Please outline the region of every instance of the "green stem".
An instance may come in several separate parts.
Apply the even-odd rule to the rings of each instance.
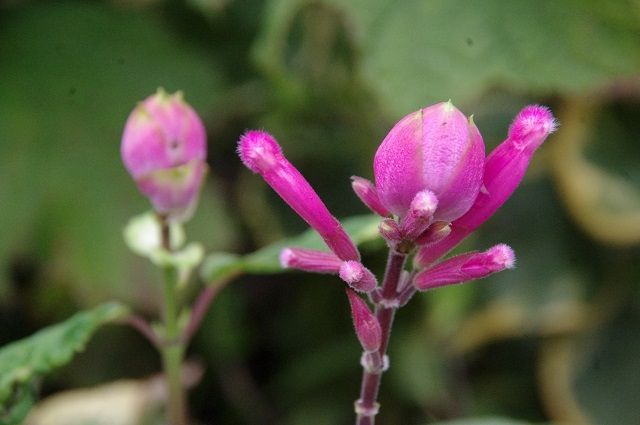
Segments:
[[[161,351],[168,392],[167,414],[169,425],[187,425],[186,400],[182,380],[182,365],[185,348],[179,335],[177,295],[178,273],[175,267],[167,265],[164,269],[164,314],[165,336]],[[162,219],[162,239],[164,248],[171,252],[169,227],[166,221]]]

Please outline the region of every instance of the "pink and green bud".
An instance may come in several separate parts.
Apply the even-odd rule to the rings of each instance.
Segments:
[[[238,147],[238,152],[243,163],[252,171],[261,175],[264,179],[288,205],[314,229],[318,232],[330,249],[343,261],[353,260],[359,261],[360,255],[355,245],[336,218],[332,216],[324,204],[308,182],[301,174],[286,158],[276,140],[267,131],[247,131],[240,139]]]
[[[373,212],[383,217],[387,217],[391,215],[388,209],[380,201],[375,185],[370,181],[361,177],[356,176],[352,176],[352,188],[360,200]]]
[[[374,274],[358,261],[349,260],[351,261],[344,261],[341,265],[338,273],[339,277],[351,287],[355,291],[368,293],[374,290],[377,285],[377,280]]]
[[[280,263],[283,268],[289,268],[317,273],[321,273],[338,274],[343,261],[334,254],[330,252],[301,248],[284,248],[279,255]]]
[[[431,224],[438,205],[438,200],[434,193],[428,190],[424,190],[417,193],[411,203],[409,209],[406,214],[402,219],[401,223],[403,236],[407,240],[413,241],[424,232]]]
[[[515,255],[512,249],[508,246],[504,244],[499,244],[484,252],[478,252],[463,254],[444,261],[428,269],[422,271],[415,276],[414,284],[418,290],[424,291],[440,287],[483,278],[500,271],[513,268],[515,265]]]
[[[416,264],[423,267],[431,264],[459,243],[493,215],[500,206],[510,197],[522,180],[535,151],[557,127],[557,123],[549,109],[543,106],[531,105],[526,107],[517,115],[509,129],[507,139],[492,151],[490,155],[486,158],[484,170],[483,190],[479,193],[473,205],[467,213],[453,222],[451,235],[437,244],[426,247],[420,251],[416,257]]]
[[[382,332],[379,322],[367,305],[365,301],[360,298],[354,291],[347,289],[346,291],[350,305],[354,327],[358,339],[365,352],[369,353],[376,352],[380,347],[382,339]]]
[[[142,102],[132,111],[126,123],[121,145],[121,154],[125,166],[136,182],[139,188],[150,200],[156,211],[172,220],[183,221],[189,218],[197,202],[201,185],[207,170],[206,159],[207,150],[205,129],[200,119],[195,112],[184,100],[180,92],[170,95],[159,89],[156,94],[149,97]]]
[[[395,220],[391,219],[383,219],[379,224],[378,228],[381,235],[387,242],[393,245],[401,241],[403,237],[401,228]]]
[[[402,218],[406,215],[416,194],[426,190],[430,191],[438,198],[438,207],[434,215],[434,220],[450,222],[463,215],[470,208],[478,194],[482,181],[484,154],[484,144],[477,127],[449,102],[444,102],[422,109],[405,117],[393,127],[378,149],[374,159],[374,170],[377,192],[383,205],[394,214]]]
[[[451,227],[450,223],[440,221],[434,223],[424,232],[415,240],[416,244],[420,246],[428,245],[436,243],[441,241],[451,234]]]

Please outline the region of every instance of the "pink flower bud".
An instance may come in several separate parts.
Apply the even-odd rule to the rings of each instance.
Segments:
[[[156,94],[149,97],[139,104],[130,114],[125,127],[121,145],[121,154],[125,166],[136,182],[139,188],[150,200],[158,213],[166,215],[171,219],[182,221],[188,218],[196,204],[199,192],[206,170],[206,134],[203,124],[193,109],[184,101],[180,92],[170,95],[160,89]]]
[[[381,235],[385,240],[391,244],[399,243],[402,239],[402,232],[398,224],[395,220],[391,219],[385,219],[380,222],[378,229]]]
[[[438,198],[438,206],[433,219],[440,221],[451,221],[463,215],[472,205],[479,191],[482,180],[484,153],[484,144],[481,136],[474,124],[449,102],[436,104],[418,111],[405,117],[393,127],[376,152],[374,163],[374,171],[377,190],[382,204],[394,214],[403,217],[409,209],[412,201],[419,191],[429,190]]]
[[[382,204],[378,196],[377,191],[373,183],[366,179],[356,176],[352,176],[352,188],[361,201],[373,212],[383,217],[391,216],[391,214]]]
[[[440,221],[434,223],[424,232],[416,239],[416,245],[428,245],[436,243],[446,238],[451,232],[451,227],[450,223]]]
[[[425,190],[417,193],[411,203],[408,212],[403,218],[401,223],[402,227],[402,232],[406,240],[414,240],[427,229],[433,220],[433,216],[436,211],[438,204],[438,200],[434,194],[430,190]]]
[[[495,149],[486,159],[483,183],[484,187],[467,213],[453,222],[451,235],[437,244],[421,249],[416,258],[416,264],[420,266],[426,266],[439,258],[455,246],[492,216],[499,207],[510,197],[522,180],[532,157],[535,151],[556,128],[557,124],[550,110],[543,106],[531,105],[524,108],[515,118],[509,130],[507,139]]]
[[[360,256],[356,247],[337,219],[333,217],[319,197],[307,181],[293,165],[285,158],[279,145],[271,135],[263,131],[248,131],[239,139],[238,152],[244,164],[255,173],[259,173],[287,204],[313,228],[317,231],[331,250],[342,260],[354,260],[359,261]]]
[[[465,282],[486,277],[494,273],[507,269],[513,268],[515,264],[515,255],[512,249],[508,246],[504,244],[499,244],[484,252],[479,252],[464,254],[446,260],[428,269],[422,271],[415,276],[414,284],[419,290],[423,291],[443,286]]]
[[[338,274],[340,270],[343,261],[333,253],[303,248],[284,248],[280,254],[280,262],[283,268],[291,268],[310,272]]]
[[[339,271],[339,277],[349,285],[353,289],[359,292],[363,292],[368,293],[375,289],[377,285],[377,280],[371,271],[364,267],[359,261],[350,261],[344,261],[341,265]]]
[[[380,325],[376,317],[370,310],[366,303],[352,290],[346,289],[347,294],[351,309],[354,327],[359,341],[365,352],[376,352],[380,347],[382,339],[382,333]]]

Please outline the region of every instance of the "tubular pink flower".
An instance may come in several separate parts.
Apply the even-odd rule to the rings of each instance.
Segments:
[[[322,201],[307,181],[300,173],[284,156],[279,145],[271,135],[263,131],[248,131],[239,139],[238,152],[244,164],[255,173],[259,173],[287,204],[313,228],[317,231],[331,250],[342,260],[354,260],[359,261],[360,257],[358,250],[350,238],[336,218],[332,216]]]
[[[381,202],[374,184],[370,181],[361,177],[356,176],[352,176],[352,188],[360,200],[373,212],[383,217],[387,217],[391,215],[389,211]]]
[[[467,213],[453,222],[451,234],[439,243],[421,249],[415,260],[417,265],[424,267],[432,263],[454,247],[493,215],[498,208],[510,197],[522,180],[532,157],[536,150],[557,127],[557,123],[549,109],[543,106],[531,105],[524,108],[516,117],[510,127],[507,139],[495,149],[486,159],[483,183],[484,187]]]
[[[377,281],[374,274],[361,263],[357,261],[349,260],[351,261],[344,261],[341,265],[339,271],[339,277],[349,285],[353,289],[359,292],[363,292],[368,293],[375,289],[377,285]]]
[[[125,126],[121,146],[121,155],[125,166],[136,182],[140,190],[149,197],[156,211],[174,220],[183,220],[187,218],[195,206],[203,179],[206,172],[206,134],[203,124],[195,112],[184,100],[180,92],[170,95],[160,89],[157,93],[144,100],[131,113]]]
[[[344,262],[331,252],[327,252],[310,249],[300,248],[284,248],[280,254],[280,262],[283,268],[289,268],[318,273],[323,273],[338,274],[342,264]]]
[[[374,172],[377,191],[382,204],[393,213],[402,218],[408,211],[412,201],[419,191],[430,190],[438,199],[438,208],[433,216],[435,220],[449,222],[463,215],[472,205],[480,189],[482,178],[484,154],[484,144],[481,136],[475,125],[449,102],[444,102],[422,109],[405,117],[394,126],[377,150],[374,160]]]
[[[402,231],[404,238],[408,240],[414,240],[427,229],[432,222],[434,214],[437,210],[438,200],[434,193],[428,190],[424,190],[417,193],[411,203],[408,211],[401,221]]]
[[[515,255],[512,249],[508,246],[504,244],[499,244],[484,252],[479,252],[464,254],[446,260],[428,269],[422,271],[415,276],[414,284],[419,290],[423,291],[435,288],[482,278],[503,270],[513,268],[515,264]]]
[[[376,352],[380,347],[382,339],[382,333],[380,325],[377,319],[365,302],[353,291],[347,288],[346,291],[350,305],[355,330],[358,339],[365,352]]]

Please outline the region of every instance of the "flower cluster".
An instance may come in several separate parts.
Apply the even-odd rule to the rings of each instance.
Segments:
[[[474,252],[439,261],[448,252],[489,218],[509,197],[521,181],[534,152],[557,126],[548,108],[536,105],[526,107],[516,116],[505,141],[486,157],[483,139],[472,119],[465,116],[448,101],[419,110],[406,116],[394,126],[378,148],[374,160],[375,183],[361,177],[353,177],[352,186],[356,194],[369,209],[381,217],[379,231],[393,252],[405,255],[415,252],[413,269],[390,299],[385,295],[387,302],[396,301],[401,304],[403,295],[481,278],[514,266],[515,256],[511,248],[501,243],[484,252]],[[366,352],[380,345],[380,329],[368,307],[352,290],[369,294],[374,302],[380,303],[381,293],[375,277],[360,261],[360,255],[352,240],[303,176],[285,157],[275,138],[263,131],[248,131],[240,138],[238,152],[245,165],[264,179],[325,241],[331,252],[291,247],[283,250],[280,257],[283,267],[338,275],[349,287],[348,293],[357,335]]]

